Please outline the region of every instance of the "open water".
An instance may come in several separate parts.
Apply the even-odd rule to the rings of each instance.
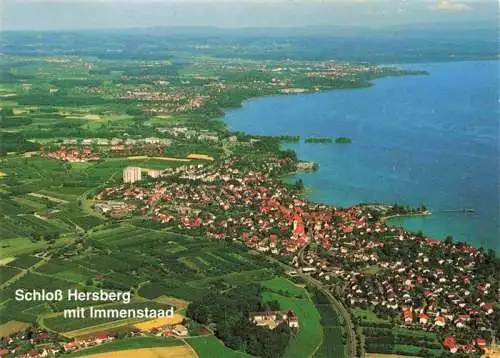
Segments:
[[[285,145],[296,151],[301,159],[317,161],[321,168],[316,172],[296,175],[311,189],[309,199],[342,206],[347,206],[362,202],[398,203],[416,206],[425,205],[434,213],[430,217],[394,218],[391,223],[441,239],[450,234],[456,240],[469,242],[477,246],[500,249],[499,212],[499,61],[473,61],[429,64],[404,65],[405,68],[426,70],[430,75],[381,78],[375,81],[374,87],[295,95],[273,96],[246,101],[242,108],[227,110],[225,117],[230,129],[264,135],[300,135],[302,140],[308,137],[345,136],[352,138],[352,144],[315,144],[303,142]],[[474,213],[446,212],[446,210],[474,209]]]

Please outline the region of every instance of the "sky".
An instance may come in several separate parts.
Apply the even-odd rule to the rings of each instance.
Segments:
[[[357,26],[379,27],[408,24],[467,22],[480,24],[486,21],[498,21],[499,0],[0,0],[0,29],[5,30],[30,30],[95,29],[149,27],[194,26],[210,26],[226,28],[253,27]]]

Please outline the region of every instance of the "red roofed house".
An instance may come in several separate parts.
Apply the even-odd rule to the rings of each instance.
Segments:
[[[419,316],[419,320],[421,324],[427,324],[428,320],[428,318],[429,318],[427,314],[423,313],[422,312]]]
[[[403,308],[403,315],[405,323],[412,323],[413,321],[413,313],[411,308]]]
[[[493,304],[485,303],[480,305],[483,310],[484,311],[485,311],[487,315],[492,314],[494,310],[494,306]]]
[[[445,325],[445,320],[444,316],[437,316],[435,319],[435,325],[440,327],[444,327]]]
[[[476,289],[483,294],[487,294],[490,286],[488,283],[481,283],[483,284],[478,284],[476,285]]]
[[[100,334],[102,335],[98,335],[94,338],[94,342],[97,344],[101,344],[104,342],[111,341],[115,339],[115,337],[114,336],[110,336],[106,334]]]
[[[481,348],[484,348],[486,345],[486,340],[483,338],[476,338],[475,342],[477,343],[475,344]]]
[[[451,353],[456,353],[457,351],[456,341],[454,337],[449,336],[444,339],[443,344],[444,347],[450,350]]]
[[[425,242],[428,244],[432,246],[437,246],[441,244],[441,241],[439,240],[427,238],[426,237]]]
[[[68,342],[64,344],[64,350],[67,351],[71,351],[76,350],[79,346],[78,342]]]

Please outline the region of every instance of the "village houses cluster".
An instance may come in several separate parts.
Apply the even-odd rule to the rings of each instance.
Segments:
[[[46,150],[42,148],[41,157],[76,163],[80,162],[95,161],[99,160],[100,158],[99,154],[92,151],[92,149],[88,147],[79,148],[73,147],[59,147],[58,149],[51,151]]]
[[[27,330],[18,332],[2,339],[0,346],[0,357],[13,356],[17,358],[34,358],[51,357],[83,348],[91,347],[115,340],[117,336],[108,334],[99,334],[78,340],[62,342],[58,335],[40,328],[35,327],[31,327]],[[33,348],[26,351],[27,344],[32,346]]]
[[[102,154],[124,156],[129,156],[139,154],[146,152],[151,155],[163,155],[163,151],[172,143],[169,139],[151,137],[139,139],[127,138],[126,139],[118,138],[109,139],[103,138],[89,138],[80,140],[72,139],[63,139],[62,144],[55,149],[49,147],[42,147],[40,155],[44,157],[62,161],[75,162],[84,162],[101,160]]]
[[[37,327],[31,327],[26,330],[12,334],[8,337],[3,338],[0,342],[0,358],[9,356],[13,356],[17,358],[35,358],[52,357],[115,341],[120,337],[117,333],[103,332],[98,332],[88,336],[76,338],[71,340],[66,339],[62,340],[61,337],[56,334]],[[183,316],[176,315],[163,322],[149,321],[139,323],[132,327],[125,333],[125,337],[145,336],[176,337],[182,338],[188,336],[189,332]],[[27,349],[27,345],[33,347]],[[205,332],[210,332],[205,329]]]
[[[135,203],[138,213],[150,216],[155,221],[184,230],[199,230],[209,238],[240,241],[250,248],[265,253],[288,256],[297,267],[323,281],[342,280],[345,284],[345,303],[353,307],[370,306],[388,311],[401,317],[402,324],[423,329],[439,329],[444,333],[474,332],[481,341],[481,332],[492,329],[492,320],[498,287],[489,282],[483,282],[474,268],[484,255],[478,250],[465,244],[449,244],[407,232],[402,229],[386,226],[368,207],[360,206],[343,209],[305,201],[288,187],[273,179],[273,175],[287,160],[276,158],[265,163],[257,170],[238,165],[238,158],[230,158],[210,165],[191,165],[165,171],[147,186],[121,185],[104,189],[95,199]],[[377,268],[376,273],[366,272],[371,267]]]

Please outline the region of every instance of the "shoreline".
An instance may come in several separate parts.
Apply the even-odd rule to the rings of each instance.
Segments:
[[[386,63],[371,63],[374,65],[381,67],[392,67],[397,68],[403,71],[407,71],[410,73],[397,75],[387,75],[366,80],[366,84],[361,86],[337,88],[323,88],[318,90],[310,89],[304,92],[298,93],[285,93],[275,92],[277,93],[264,94],[260,96],[255,96],[243,99],[241,101],[237,106],[226,107],[222,108],[222,118],[216,117],[225,121],[226,112],[241,109],[245,104],[259,99],[283,96],[300,95],[310,95],[336,91],[343,90],[351,90],[368,89],[376,86],[376,81],[388,78],[394,78],[412,76],[428,76],[432,74],[425,70],[412,70],[408,68],[414,66],[439,65],[443,65],[447,63],[459,63],[482,62],[500,62],[500,58],[496,57],[489,58],[465,59],[460,59],[456,60],[450,59],[439,61],[434,61],[430,62],[426,61],[418,62],[408,62],[388,64]]]
[[[238,105],[229,107],[222,108],[222,119],[224,120],[228,111],[232,111],[241,109],[248,103],[262,99],[267,98],[286,96],[313,95],[317,95],[323,93],[333,92],[337,91],[354,90],[369,89],[376,86],[376,81],[389,78],[397,78],[411,76],[426,76],[430,75],[427,71],[421,70],[411,70],[396,66],[403,66],[398,64],[391,66],[407,73],[395,74],[390,74],[378,77],[376,77],[364,80],[354,86],[338,87],[328,87],[315,89],[315,88],[306,89],[302,92],[290,93],[278,92],[260,95],[242,99]],[[378,65],[376,66],[384,67],[384,65]]]
[[[457,63],[458,62],[498,62],[498,59],[490,58],[492,59],[478,59],[472,60],[450,61],[420,62],[416,63],[392,64],[390,65],[405,70],[417,70],[419,69],[412,66],[420,66],[424,68],[426,65],[437,64],[445,66],[447,62]],[[268,97],[282,96],[286,94],[272,94],[245,99],[241,102],[239,107],[227,108],[223,110],[224,114],[222,119],[225,123],[227,129],[231,132],[237,132],[239,128],[231,128],[231,125],[238,121],[229,122],[229,114],[237,109],[242,109],[245,105],[254,101]],[[303,95],[310,95],[331,92],[339,90],[362,89],[370,88],[377,85],[377,80],[394,77],[389,75],[369,80],[370,85],[366,86],[322,89],[319,91],[310,91],[299,94]],[[319,188],[310,187],[309,190],[303,192],[302,197],[310,201],[332,206],[345,207],[357,206],[364,203],[362,201],[354,202],[349,205],[338,205],[333,202],[329,202],[316,198],[311,198],[311,191],[317,192]],[[423,217],[432,215],[432,213],[425,214],[420,213],[416,214],[401,214],[382,217],[382,221],[393,227],[392,219],[410,219],[414,217]],[[495,249],[495,245],[491,245],[492,241],[478,238],[478,240],[465,240],[469,244],[476,247],[490,247]],[[280,180],[287,179],[291,182],[294,178],[298,179],[296,176],[303,173],[305,171],[295,171],[289,173]],[[420,228],[431,237],[440,238],[439,234],[430,232],[423,227]],[[290,148],[286,148],[294,151],[297,155],[299,161],[303,161],[307,159],[300,158],[296,149]],[[402,222],[396,227],[402,227],[406,229],[406,225]],[[403,77],[416,74],[401,75],[396,77]],[[316,173],[313,171],[307,171],[307,174],[311,174]],[[249,133],[249,135],[267,135],[265,134],[255,134]],[[416,227],[408,230],[412,231],[416,231]],[[274,137],[279,137],[279,135],[268,135]],[[429,72],[423,70],[428,76]]]
[[[413,213],[399,214],[395,214],[381,217],[380,220],[380,221],[384,223],[391,220],[391,219],[400,218],[420,217],[422,217],[431,216],[432,214],[433,213],[427,210],[421,213]]]

